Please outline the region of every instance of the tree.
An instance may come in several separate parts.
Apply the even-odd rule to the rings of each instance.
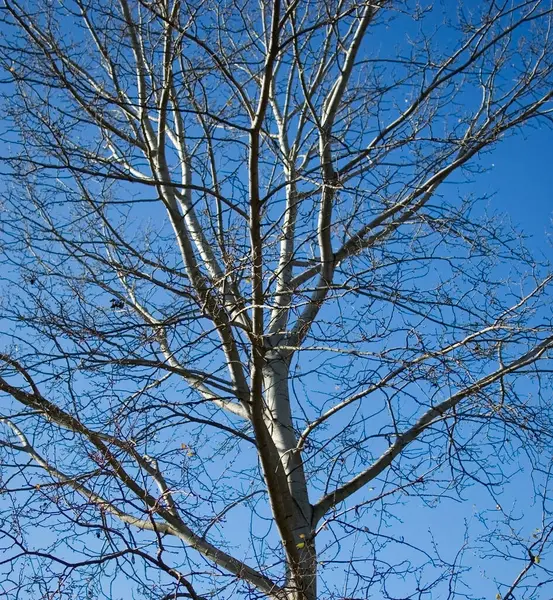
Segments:
[[[372,0],[202,0],[1,1],[6,184],[3,203],[4,329],[0,358],[3,593],[7,598],[115,598],[130,593],[153,599],[263,597],[279,600],[477,597],[462,586],[473,536],[452,555],[405,537],[393,524],[404,500],[464,499],[476,485],[492,497],[499,517],[487,520],[487,555],[514,558],[497,589],[498,598],[535,598],[552,577],[544,559],[552,531],[548,457],[553,427],[548,387],[553,336],[548,300],[551,277],[546,263],[530,256],[516,230],[486,211],[470,183],[486,173],[486,150],[530,124],[547,125],[553,109],[553,6],[549,0],[518,0],[448,3]],[[519,464],[530,475],[543,515],[531,537],[502,502],[502,489]]]

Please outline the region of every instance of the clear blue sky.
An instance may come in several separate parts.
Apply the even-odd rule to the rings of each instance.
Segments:
[[[512,135],[503,141],[491,152],[483,156],[479,162],[490,171],[475,177],[474,183],[461,187],[460,191],[482,196],[492,194],[487,204],[490,211],[498,213],[498,218],[507,215],[520,230],[529,236],[528,246],[549,260],[553,258],[552,238],[553,200],[553,129],[543,124],[520,134]],[[466,491],[463,503],[445,500],[437,507],[429,507],[419,498],[406,498],[404,506],[396,511],[400,520],[394,527],[394,534],[400,531],[407,539],[430,542],[431,536],[450,559],[462,547],[466,523],[471,529],[471,534],[485,534],[486,527],[491,528],[494,522],[503,520],[492,497],[478,485]],[[465,563],[473,567],[471,572],[465,575],[464,580],[469,587],[464,590],[469,598],[495,599],[497,588],[494,580],[498,579],[504,583],[511,583],[527,560],[527,555],[520,547],[516,555],[522,560],[481,559],[479,554],[468,550],[465,556]],[[524,470],[525,460],[522,456],[519,463],[522,470],[512,477],[502,495],[502,510],[520,518],[517,524],[521,533],[530,536],[533,530],[541,525],[541,506],[536,504],[528,472]],[[541,588],[539,598],[545,600],[553,599],[553,582]],[[553,553],[543,557],[542,566],[553,568]],[[516,462],[510,466],[513,472],[517,470]],[[480,517],[485,512],[486,522]],[[546,450],[551,455],[551,447]],[[398,588],[403,589],[399,581]],[[514,595],[518,599],[524,596]]]

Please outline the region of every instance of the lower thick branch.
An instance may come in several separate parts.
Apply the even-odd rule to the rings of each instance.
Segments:
[[[553,336],[550,336],[522,356],[455,394],[426,412],[420,418],[412,427],[399,436],[393,445],[388,448],[373,464],[345,484],[320,499],[314,507],[313,522],[314,526],[323,517],[326,512],[359,490],[385,470],[403,450],[406,446],[419,437],[419,435],[464,399],[483,390],[487,387],[508,375],[539,360],[549,349],[553,348]]]

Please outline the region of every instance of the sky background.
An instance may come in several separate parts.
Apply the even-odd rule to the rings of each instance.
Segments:
[[[494,165],[493,169],[477,181],[475,187],[483,192],[496,193],[489,203],[492,208],[509,216],[514,224],[518,224],[521,230],[531,237],[528,243],[551,258],[551,221],[553,214],[553,127],[542,124],[517,135],[512,135],[500,143],[484,160],[485,164]]]
[[[553,128],[542,123],[521,133],[512,134],[479,160],[480,164],[489,169],[486,173],[476,176],[473,182],[459,187],[460,191],[478,196],[490,196],[487,205],[490,212],[497,213],[498,218],[507,218],[528,237],[527,246],[548,260],[552,259],[553,175]],[[450,558],[463,544],[466,524],[479,533],[486,531],[486,524],[480,516],[484,512],[490,528],[496,519],[501,520],[493,499],[481,488],[476,486],[467,491],[464,502],[444,501],[436,507],[428,507],[419,498],[410,498],[397,512],[400,519],[396,526],[417,541],[433,538]],[[521,560],[482,559],[479,552],[467,551],[464,561],[473,568],[463,579],[470,589],[464,588],[469,597],[495,599],[498,590],[496,579],[506,583],[512,582],[528,557],[523,549],[517,548],[517,553]],[[532,531],[540,526],[541,506],[535,504],[534,493],[524,469],[525,458],[521,458],[521,470],[513,475],[505,489],[502,504],[503,511],[519,516],[519,530],[530,536]],[[553,596],[553,583],[541,588],[540,599],[551,600]],[[547,556],[541,564],[547,567]],[[549,562],[553,561],[553,554],[550,554]]]

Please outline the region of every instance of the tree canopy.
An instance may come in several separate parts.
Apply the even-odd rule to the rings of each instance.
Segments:
[[[83,599],[262,598],[281,600],[479,598],[483,594],[471,587],[474,548],[484,560],[501,559],[506,571],[492,584],[499,600],[536,599],[553,581],[546,559],[553,526],[550,477],[552,443],[550,265],[527,250],[523,236],[487,204],[474,183],[487,178],[485,156],[498,142],[531,126],[548,127],[553,109],[553,5],[550,0],[439,2],[400,0],[1,0],[0,5],[3,109],[2,276],[0,363],[0,588],[5,598]],[[400,519],[417,520],[421,507],[465,501],[478,488],[494,513],[478,513],[458,547],[448,548],[418,535]],[[519,477],[540,518],[531,527],[505,499],[507,481]]]

